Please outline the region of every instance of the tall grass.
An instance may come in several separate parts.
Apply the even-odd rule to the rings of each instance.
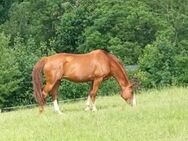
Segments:
[[[39,114],[37,108],[4,113],[0,114],[0,141],[188,141],[188,88],[178,88],[174,87],[160,90],[145,91],[137,95],[137,106],[132,108],[123,101],[119,95],[107,97],[98,97],[97,102],[98,112],[84,112],[85,101],[83,101],[72,103],[61,104],[64,114],[63,116],[57,114],[52,111],[53,106],[46,107],[44,114]]]

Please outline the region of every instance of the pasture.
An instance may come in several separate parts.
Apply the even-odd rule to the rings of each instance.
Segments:
[[[60,115],[56,114],[52,111],[53,107],[49,106],[45,107],[45,111],[43,114],[39,114],[37,108],[14,111],[0,114],[0,141],[188,141],[188,88],[182,88],[172,87],[159,90],[144,91],[136,95],[137,101],[137,106],[133,108],[127,105],[119,95],[104,97],[97,96],[97,104],[98,112],[86,112],[83,110],[85,107],[85,101],[74,102],[70,103],[60,104],[62,110],[63,108],[64,115]]]

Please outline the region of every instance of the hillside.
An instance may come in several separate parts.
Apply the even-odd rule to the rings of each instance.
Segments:
[[[59,115],[52,112],[52,106],[46,107],[45,112],[40,115],[37,108],[14,111],[0,114],[0,140],[3,141],[168,141],[188,141],[188,88],[181,88],[174,87],[161,90],[152,90],[138,94],[137,95],[137,106],[133,108],[128,106],[121,98],[119,95],[108,97],[97,97],[98,112],[84,112],[85,101],[61,104],[61,108],[64,110],[64,115]]]

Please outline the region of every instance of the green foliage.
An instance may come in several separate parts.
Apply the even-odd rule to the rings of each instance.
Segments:
[[[173,45],[167,41],[158,41],[153,44],[145,47],[143,55],[140,58],[139,62],[139,66],[140,70],[138,74],[145,87],[155,87],[159,85],[161,86],[164,85],[168,85],[173,84],[174,76],[174,66],[175,62],[174,61],[174,54]]]
[[[21,78],[22,80],[19,85],[20,85],[20,89],[19,89],[14,97],[15,97],[14,101],[11,102],[14,104],[15,104],[19,105],[20,103],[25,104],[30,104],[34,102],[34,98],[32,94],[33,93],[32,86],[32,80],[31,75],[34,64],[42,57],[40,56],[49,55],[53,53],[53,51],[49,50],[44,43],[42,43],[40,44],[40,48],[36,48],[38,47],[35,41],[31,38],[28,40],[26,44],[24,42],[23,44],[23,39],[19,37],[18,36],[15,40],[14,46],[15,50],[16,58],[17,64],[18,62],[19,69],[21,72]],[[9,104],[10,106],[10,103]]]
[[[84,42],[84,38],[83,35],[85,28],[93,23],[93,17],[92,12],[95,8],[95,5],[96,1],[90,0],[86,1],[84,0],[80,0],[82,1],[78,1],[78,3],[74,3],[68,2],[62,3],[62,7],[64,10],[63,16],[62,14],[60,17],[60,21],[58,25],[56,27],[56,36],[52,39],[54,39],[54,43],[53,45],[57,52],[63,52],[61,51],[68,52],[78,52],[78,49],[77,49],[80,44]]]
[[[74,83],[67,80],[62,80],[61,87],[60,85],[58,98],[59,100],[64,99],[62,100],[69,99],[74,99],[78,98],[85,97],[88,95],[89,88],[89,84],[83,83]]]
[[[148,7],[144,3],[135,1],[115,1],[109,0],[107,1],[101,1],[97,6],[93,12],[92,12],[94,19],[93,25],[87,27],[83,35],[86,41],[79,45],[78,49],[82,52],[87,52],[99,48],[106,48],[110,50],[115,54],[123,59],[124,63],[133,64],[137,62],[139,54],[141,53],[142,49],[146,44],[150,43],[155,40],[155,36],[156,28],[155,30],[156,22],[153,17],[152,13]]]
[[[2,69],[0,70],[2,74],[1,83],[3,87],[5,80],[8,84],[12,77],[12,84],[8,85],[13,89],[9,89],[4,96],[0,96],[4,106],[19,105],[35,102],[32,95],[31,74],[32,68],[39,58],[58,52],[85,53],[98,48],[108,49],[112,53],[122,60],[124,64],[138,64],[139,68],[138,72],[129,72],[129,76],[138,78],[143,86],[147,88],[170,85],[188,85],[188,38],[188,7],[187,9],[188,1],[182,0],[155,0],[151,1],[145,0],[68,0],[65,1],[59,0],[54,1],[50,0],[2,0],[0,3],[0,31],[5,34],[0,33],[1,57],[7,59],[1,59]],[[67,81],[63,81],[60,90],[63,99],[86,96],[90,86],[86,84],[74,84]],[[99,95],[109,95],[118,91],[118,86],[114,87],[116,82],[111,79],[103,84],[99,91]],[[11,67],[6,65],[10,61]],[[5,68],[7,73],[5,76]],[[12,74],[13,70],[16,73]],[[9,54],[3,52],[10,52]]]
[[[60,6],[59,8],[60,1],[42,0],[36,0],[26,1],[28,0],[21,2],[14,2],[11,6],[11,7],[9,11],[9,20],[8,20],[2,25],[1,26],[2,31],[3,31],[7,34],[11,35],[11,42],[13,45],[15,37],[19,34],[20,37],[24,39],[24,41],[28,40],[30,37],[34,38],[35,42],[40,45],[40,42],[46,42],[49,44],[51,39],[55,34],[55,27],[58,21],[58,17],[61,13],[62,11]]]
[[[19,84],[21,80],[20,76],[21,74],[21,73],[19,69],[18,63],[16,61],[16,56],[14,50],[8,47],[9,41],[10,41],[9,37],[6,37],[2,32],[0,35],[0,67],[1,65],[0,74],[0,107],[3,107],[4,105],[4,103],[8,102],[8,98],[14,95],[17,89],[18,91],[19,87],[20,89]]]
[[[188,55],[187,57],[188,51],[187,45],[188,41],[186,37],[187,35],[183,29],[181,29],[183,24],[184,25],[183,27],[188,24],[188,21],[182,23],[179,18],[173,17],[173,24],[172,24],[167,21],[163,20],[165,22],[160,22],[159,29],[161,29],[157,32],[156,37],[156,41],[151,44],[148,44],[145,48],[142,55],[140,55],[139,64],[139,70],[137,74],[137,76],[140,80],[142,82],[143,86],[148,88],[161,86],[172,85],[187,85],[187,76],[188,64],[187,66]],[[185,16],[185,20],[187,17],[187,15],[177,13],[180,14],[178,15]],[[181,23],[181,24],[176,25],[177,21]],[[171,20],[172,16],[167,20]],[[183,32],[181,33],[179,35],[179,32]],[[186,36],[182,36],[182,35],[186,35]],[[173,14],[175,13],[174,11]]]
[[[175,80],[177,81],[177,85],[184,85],[188,84],[188,40],[182,40],[179,44],[177,48],[176,49],[177,54],[175,56],[175,73],[176,71]]]
[[[4,23],[8,18],[8,16],[9,10],[13,3],[14,2],[18,0],[7,0],[9,1],[5,0],[1,0],[0,3],[0,24]]]
[[[24,40],[18,36],[15,40],[14,47],[12,48],[8,47],[8,42],[2,43],[1,45],[5,47],[7,47],[3,50],[2,51],[3,55],[1,55],[2,59],[1,60],[2,66],[6,67],[2,70],[6,69],[6,70],[5,74],[2,74],[2,79],[1,79],[6,85],[3,87],[7,89],[5,100],[2,103],[3,107],[10,106],[20,105],[31,104],[34,102],[34,98],[32,94],[33,92],[32,87],[32,83],[31,73],[34,65],[41,57],[41,56],[53,53],[53,51],[49,50],[46,46],[45,44],[41,44],[39,49],[36,44],[34,40],[31,38],[28,40],[26,44],[22,41]],[[11,85],[9,86],[8,82],[9,80]],[[5,63],[9,63],[7,65],[7,67]]]
[[[66,80],[62,80],[62,82],[59,91],[59,97],[58,95],[59,100],[64,99],[62,100],[69,99],[74,99],[79,98],[86,97],[88,96],[91,85],[91,82],[87,83],[74,83]],[[97,93],[97,95],[104,96],[109,95],[113,95],[117,93],[119,93],[119,86],[117,82],[113,79],[108,79],[110,80],[103,81]]]
[[[143,53],[139,60],[139,70],[137,74],[138,78],[142,81],[143,86],[148,88],[153,87],[171,85],[179,85],[186,84],[188,79],[187,78],[188,66],[187,62],[188,58],[187,53],[188,55],[187,49],[183,50],[185,49],[176,48],[173,44],[166,40],[161,41],[160,39],[159,41],[157,41],[151,45],[146,46]],[[180,50],[179,53],[175,50],[177,49]]]

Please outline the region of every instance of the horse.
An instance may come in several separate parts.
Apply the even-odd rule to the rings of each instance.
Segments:
[[[85,54],[82,54],[58,53],[47,57],[42,57],[35,65],[32,72],[32,80],[34,92],[34,95],[39,106],[39,110],[41,113],[44,109],[44,106],[49,92],[51,94],[55,112],[62,114],[58,105],[57,99],[58,95],[58,88],[62,79],[69,80],[78,83],[87,82],[91,82],[91,87],[87,99],[86,106],[85,110],[87,111],[91,110],[92,111],[97,111],[96,104],[96,94],[99,87],[102,81],[107,79],[110,77],[114,77],[117,81],[121,89],[121,96],[129,105],[134,106],[136,103],[135,95],[133,93],[133,84],[129,81],[127,73],[119,59],[114,55],[104,50],[98,49]],[[42,73],[46,81],[45,85],[43,87],[42,80]]]

